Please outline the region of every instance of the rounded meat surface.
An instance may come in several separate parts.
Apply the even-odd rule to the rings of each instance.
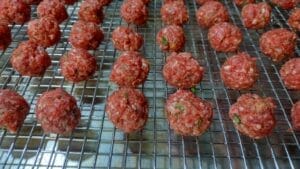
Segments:
[[[148,12],[147,7],[142,0],[124,0],[120,10],[121,16],[127,23],[131,24],[142,25],[146,23],[147,21],[148,16]]]
[[[181,25],[185,23],[189,20],[189,17],[187,9],[184,3],[180,1],[176,1],[168,3],[167,3],[162,6],[160,10],[162,21],[166,24],[170,25],[173,24],[177,25]]]
[[[51,65],[51,59],[48,54],[43,47],[42,47],[35,43],[30,41],[25,41],[27,42],[21,42],[19,46],[14,50],[10,59],[13,68],[21,74],[21,75],[26,76],[42,76],[45,72],[47,68]]]
[[[118,58],[114,64],[111,72],[110,79],[113,82],[117,84],[122,87],[136,87],[141,84],[145,81],[149,72],[150,68],[148,61],[138,52],[129,51],[127,52],[123,52]]]
[[[260,48],[263,53],[274,61],[280,61],[286,58],[293,56],[295,51],[297,35],[294,33],[286,29],[280,28],[276,29],[274,29],[267,32],[263,34],[260,38]]]
[[[51,17],[55,19],[58,23],[61,23],[68,18],[68,14],[64,5],[60,0],[44,0],[38,5],[37,10],[38,17]]]
[[[293,106],[291,110],[291,116],[293,128],[296,130],[300,130],[300,101],[297,101]]]
[[[221,77],[225,85],[229,88],[237,90],[248,89],[252,87],[258,79],[259,73],[256,63],[256,58],[252,58],[249,54],[245,53],[240,53],[238,54],[233,56],[227,59],[223,65],[222,64],[221,72],[220,70]]]
[[[30,20],[31,10],[30,6],[27,4],[22,1],[24,0],[1,0],[0,3],[0,18],[5,20],[12,24],[13,23],[19,24],[23,24],[28,21]]]
[[[280,72],[281,79],[282,79],[286,87],[290,89],[300,90],[300,58],[293,58],[288,61],[281,67]]]
[[[207,2],[214,1],[219,1],[217,0],[196,0],[197,4],[202,5]]]
[[[138,51],[142,46],[144,42],[143,38],[144,37],[133,30],[127,27],[119,26],[112,32],[112,41],[114,45],[115,48],[121,51]]]
[[[72,50],[67,53],[60,59],[60,63],[61,73],[68,81],[76,83],[82,81],[87,80],[94,75],[94,74],[98,68],[96,58],[90,54],[89,54],[87,50],[78,48],[73,48]]]
[[[255,0],[234,0],[234,2],[237,6],[241,7],[247,5],[248,4],[255,3]]]
[[[241,30],[236,26],[226,22],[221,22],[223,23],[218,23],[211,27],[208,32],[208,39],[212,48],[219,52],[233,52],[237,50],[243,39],[243,36]]]
[[[44,47],[49,47],[59,42],[61,34],[60,29],[58,24],[54,19],[47,17],[42,17],[42,18],[29,21],[28,28],[27,32],[30,40]]]
[[[170,125],[170,128],[174,130],[175,133],[186,136],[199,136],[205,132],[210,126],[212,122],[213,112],[212,105],[208,102],[199,98],[190,91],[186,90],[177,90],[177,92],[169,96],[166,102],[165,107],[165,111],[167,119]]]
[[[92,22],[80,21],[79,19],[73,26],[70,34],[69,41],[71,44],[73,46],[77,48],[81,48],[89,50],[93,50],[97,49],[104,37],[102,30],[100,29],[98,25]]]
[[[115,91],[107,98],[106,107],[106,112],[111,122],[119,129],[126,133],[129,133],[136,132],[142,129],[145,125],[147,121],[148,117],[148,104],[146,99],[143,93],[136,89],[128,88],[120,88],[119,90]]]
[[[9,46],[12,41],[11,31],[8,25],[4,23],[0,23],[0,50],[4,50]]]
[[[39,4],[42,0],[23,0],[23,2],[29,5],[35,5]]]
[[[196,18],[199,25],[204,28],[208,28],[216,24],[216,23],[225,22],[229,21],[229,16],[228,12],[226,8],[221,2],[215,1],[208,1],[199,8],[196,13]]]
[[[8,130],[11,133],[16,133],[21,127],[28,113],[29,113],[30,107],[29,105],[23,97],[16,92],[8,89],[0,89],[0,128],[4,128]]]
[[[267,136],[271,134],[273,129],[275,128],[276,122],[274,111],[276,107],[275,103],[272,98],[268,97],[267,98],[263,98],[255,94],[244,94],[238,98],[237,102],[233,104],[230,108],[229,115],[235,126],[241,133],[246,135],[251,138],[255,139],[259,139]]]
[[[290,15],[288,20],[288,24],[294,29],[298,31],[300,31],[300,8],[295,8],[297,9],[294,9]]]
[[[291,9],[295,7],[296,7],[296,6],[298,2],[298,0],[271,0],[272,3],[282,8],[283,9]]]
[[[167,58],[166,63],[163,68],[163,75],[168,84],[175,87],[180,88],[190,88],[196,86],[202,80],[204,73],[204,67],[200,66],[197,60],[193,58],[191,53],[184,52],[182,53],[173,53],[169,56]]]
[[[269,24],[271,20],[271,13],[272,9],[267,3],[263,2],[262,3],[252,4],[245,5],[242,10],[241,15],[243,23],[246,28],[255,29],[259,29],[263,28]]]
[[[181,51],[184,47],[185,43],[185,36],[183,28],[179,26],[175,25],[170,25],[161,29],[158,33],[156,37],[156,40],[159,45],[160,49],[164,51],[173,52],[177,52]]]
[[[101,3],[96,0],[87,0],[83,1],[80,7],[78,14],[79,19],[85,21],[89,22],[93,22],[97,24],[98,24],[102,23],[104,18],[104,14],[103,12]]]
[[[80,110],[77,105],[75,98],[61,88],[57,88],[59,89],[52,90],[42,93],[37,102],[35,111],[37,120],[41,125],[45,133],[68,134],[72,132],[80,122],[81,114]]]

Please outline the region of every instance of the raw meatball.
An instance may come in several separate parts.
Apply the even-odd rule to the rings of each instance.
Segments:
[[[4,19],[10,23],[23,24],[28,21],[30,20],[31,10],[30,6],[27,4],[22,1],[24,0],[1,0],[0,3],[0,18],[3,19]]]
[[[148,104],[146,99],[142,92],[139,91],[135,89],[129,88],[121,88],[118,90],[113,92],[107,99],[106,108],[106,112],[111,122],[119,129],[126,133],[130,133],[138,131],[142,129],[146,123],[148,118]]]
[[[240,53],[238,54],[233,56],[227,59],[223,65],[220,72],[222,80],[227,87],[238,90],[247,89],[251,88],[255,83],[256,82],[259,75],[259,72],[257,68],[256,62],[256,58],[251,58],[250,54],[244,53]]]
[[[245,5],[242,10],[241,15],[243,23],[246,28],[255,29],[259,29],[263,28],[269,24],[271,19],[271,13],[272,9],[267,3],[263,2],[262,3],[252,4]]]
[[[205,28],[208,28],[216,24],[216,23],[225,22],[229,21],[229,16],[228,12],[226,8],[221,2],[215,1],[209,1],[204,4],[197,10],[196,17],[197,21],[199,25]]]
[[[283,9],[291,9],[295,7],[296,7],[296,6],[298,2],[298,0],[271,0],[272,2],[273,3],[278,6],[282,8]]]
[[[54,19],[47,17],[41,17],[43,18],[33,20],[29,22],[27,32],[30,40],[44,47],[49,47],[59,42],[61,34],[59,25],[58,24]]]
[[[23,0],[23,2],[29,5],[35,5],[39,4],[42,0]]]
[[[144,41],[142,35],[141,35],[137,33],[133,30],[129,28],[121,26],[118,26],[112,33],[112,41],[114,45],[115,48],[121,51],[138,51],[141,47],[142,46]]]
[[[171,24],[181,25],[185,23],[189,20],[189,17],[187,9],[184,3],[180,1],[175,1],[173,2],[167,3],[162,6],[160,10],[161,16],[162,17],[162,21],[166,24],[170,25]]]
[[[208,39],[212,48],[219,52],[232,52],[236,51],[239,47],[240,43],[242,42],[243,36],[241,30],[236,26],[226,22],[224,22],[216,24],[209,29],[208,35]]]
[[[293,55],[295,51],[297,35],[294,33],[286,29],[280,28],[276,29],[274,29],[267,32],[262,35],[260,39],[260,48],[263,53],[274,61],[280,61],[284,59]]]
[[[16,92],[8,89],[0,89],[0,128],[4,128],[8,130],[8,131],[12,133],[16,133],[21,127],[28,113],[29,113],[30,107],[29,105],[23,97]]]
[[[89,54],[87,50],[78,48],[73,48],[73,49],[63,56],[60,60],[60,66],[62,75],[69,81],[72,82],[78,82],[82,81],[87,80],[94,75],[94,74],[98,68],[96,58],[90,54]]]
[[[300,8],[295,8],[297,9],[293,10],[289,17],[288,22],[289,25],[294,29],[298,31],[300,31]]]
[[[183,28],[179,26],[175,25],[170,25],[163,28],[159,31],[157,35],[156,40],[159,45],[160,49],[161,49],[164,51],[172,52],[176,52],[180,51],[184,48],[185,42],[185,37]]]
[[[237,102],[233,104],[230,108],[229,115],[235,126],[241,133],[246,135],[254,139],[259,139],[264,137],[270,135],[275,126],[276,122],[275,117],[274,110],[276,106],[272,98],[268,97],[267,98],[263,98],[255,94],[244,94],[238,98]]]
[[[104,37],[102,30],[98,27],[98,25],[92,22],[80,21],[79,19],[73,26],[70,34],[69,41],[71,44],[73,46],[77,48],[81,48],[89,50],[93,50],[97,49]]]
[[[5,50],[10,44],[12,42],[12,38],[9,26],[5,23],[1,23],[0,21],[0,50]]]
[[[163,70],[163,75],[166,81],[172,86],[179,88],[190,88],[196,86],[202,80],[204,72],[204,68],[200,66],[196,59],[193,58],[191,53],[183,52],[185,53],[173,53],[169,56],[167,58],[166,64],[164,65]]]
[[[190,91],[186,90],[178,90],[177,92],[169,96],[166,102],[165,107],[165,111],[167,119],[170,125],[170,128],[174,130],[175,133],[186,136],[199,136],[205,132],[210,126],[212,122],[213,112],[212,105],[208,102],[199,98]]]
[[[68,14],[64,5],[60,0],[44,0],[38,5],[37,9],[37,13],[40,18],[45,16],[54,18],[59,24],[68,18]]]
[[[85,21],[89,22],[93,22],[97,24],[103,23],[102,22],[104,18],[104,14],[103,12],[101,3],[96,0],[84,0],[81,5],[78,13],[79,19]]]
[[[207,2],[214,1],[218,1],[216,0],[196,0],[196,2],[200,5],[202,5]]]
[[[148,12],[147,7],[142,0],[126,0],[125,2],[124,0],[120,10],[121,16],[126,22],[130,24],[130,23],[138,25],[142,25],[146,23],[148,16]]]
[[[141,84],[145,81],[149,72],[149,64],[147,60],[138,52],[135,52],[130,51],[126,52],[123,52],[115,62],[111,72],[110,79],[113,82],[117,84],[122,87],[136,87]]]
[[[234,2],[236,5],[241,7],[247,5],[248,4],[255,3],[255,0],[234,0]]]
[[[10,61],[12,65],[12,67],[22,75],[25,76],[42,76],[45,72],[47,68],[51,65],[51,60],[48,54],[43,47],[42,47],[35,43],[30,41],[25,41],[27,42],[21,42],[19,46],[15,49],[11,56]]]
[[[300,130],[300,101],[299,101],[295,103],[292,108],[291,112],[292,124],[294,129],[296,130]]]
[[[79,0],[60,0],[61,2],[67,5],[72,5]]]
[[[75,98],[62,89],[59,88],[57,89],[45,92],[41,95],[37,102],[35,111],[37,120],[41,125],[45,133],[67,134],[73,131],[80,122],[81,115],[80,110],[77,106]]]
[[[300,58],[293,58],[286,62],[281,68],[280,72],[281,78],[283,81],[286,87],[290,89],[300,90]]]

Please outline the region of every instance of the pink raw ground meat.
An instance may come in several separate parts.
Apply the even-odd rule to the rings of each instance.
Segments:
[[[278,6],[282,8],[283,9],[291,9],[295,7],[299,2],[298,0],[271,0],[272,2],[273,3]]]
[[[44,0],[38,5],[37,9],[37,13],[40,18],[43,17],[51,17],[55,19],[59,24],[68,18],[68,14],[64,5],[60,0]]]
[[[275,103],[272,98],[268,97],[267,98],[263,98],[255,94],[244,94],[238,98],[237,102],[233,104],[230,108],[229,115],[235,126],[241,133],[246,135],[254,139],[259,139],[267,136],[271,134],[273,129],[275,128],[276,122],[274,111],[276,107]]]
[[[294,29],[298,31],[300,31],[300,8],[295,8],[297,9],[293,10],[289,17],[288,22],[289,25]]]
[[[191,53],[183,52],[185,53],[172,53],[171,55],[167,57],[167,59],[166,63],[163,68],[163,75],[168,84],[175,87],[180,88],[190,88],[195,86],[200,83],[203,77],[204,73],[204,67],[200,66],[197,60],[193,58]]]
[[[187,9],[184,3],[180,1],[175,1],[173,2],[167,3],[162,6],[160,10],[162,21],[166,24],[171,25],[169,24],[181,25],[185,23],[189,20],[189,17]]]
[[[106,112],[111,122],[119,129],[126,133],[130,133],[138,131],[142,129],[145,125],[147,121],[148,117],[148,104],[146,99],[142,92],[138,91],[137,89],[127,88],[122,88],[118,90],[113,92],[107,99],[106,106]]]
[[[11,32],[9,26],[5,23],[1,23],[0,21],[0,50],[4,50],[9,46],[12,41],[12,39]]]
[[[22,1],[24,0],[1,0],[0,3],[0,16],[1,20],[5,20],[9,22],[10,23],[23,24],[28,21],[30,20],[31,10],[30,6],[27,4]]]
[[[183,28],[179,26],[175,25],[170,25],[161,29],[158,33],[156,37],[156,40],[159,45],[160,49],[161,49],[164,51],[173,52],[177,52],[181,51],[184,47],[185,43],[185,36]]]
[[[139,34],[133,30],[127,27],[122,26],[118,26],[112,33],[112,41],[114,45],[115,48],[121,51],[138,51],[141,47],[143,45],[144,39],[143,41],[143,36]]]
[[[35,43],[30,41],[25,41],[27,42],[21,42],[19,46],[15,49],[11,56],[10,61],[12,65],[12,67],[22,75],[25,76],[42,76],[45,72],[47,68],[51,65],[51,59],[48,54],[43,47],[42,47]]]
[[[60,66],[62,75],[69,81],[72,82],[78,82],[82,81],[87,80],[94,75],[94,74],[98,68],[96,58],[90,54],[89,54],[87,50],[78,48],[79,49],[74,48],[73,49],[63,56],[60,60]]]
[[[199,136],[205,132],[210,126],[212,122],[213,112],[212,105],[208,102],[199,98],[190,91],[186,90],[178,90],[177,92],[169,96],[166,102],[165,107],[165,111],[167,119],[170,125],[170,128],[174,130],[175,133],[186,136]]]
[[[242,7],[248,4],[255,3],[255,0],[234,0],[234,2],[237,6]]]
[[[96,0],[86,0],[84,1],[83,1],[80,7],[78,14],[79,19],[85,21],[89,22],[93,22],[97,24],[103,23],[102,22],[104,18],[104,15],[101,3]]]
[[[45,133],[68,134],[72,132],[80,122],[81,115],[80,110],[77,105],[75,98],[62,89],[58,88],[58,89],[48,91],[43,93],[39,98],[37,102],[35,111],[37,120],[41,125]]]
[[[288,61],[281,67],[280,71],[280,75],[284,83],[287,88],[296,90],[300,90],[300,58],[293,58]]]
[[[196,0],[196,2],[200,5],[202,5],[207,2],[214,1],[219,1],[217,0]]]
[[[300,130],[300,101],[299,101],[295,103],[292,108],[291,112],[292,124],[294,129],[296,130]]]
[[[110,79],[113,82],[117,84],[122,87],[136,87],[141,84],[145,81],[149,72],[150,67],[148,62],[139,52],[135,52],[129,51],[127,52],[123,52],[118,58],[114,64],[111,72]]]
[[[147,7],[142,0],[124,0],[120,10],[121,17],[128,23],[131,24],[142,25],[146,23],[147,21],[148,15],[148,11]]]
[[[0,128],[4,128],[8,130],[8,131],[12,133],[16,133],[21,127],[28,113],[29,113],[30,107],[29,105],[23,97],[16,92],[8,89],[0,89]]]

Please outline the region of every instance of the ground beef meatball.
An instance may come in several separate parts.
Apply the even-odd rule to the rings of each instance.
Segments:
[[[10,61],[12,65],[12,67],[22,75],[25,76],[42,76],[45,72],[47,68],[51,65],[51,60],[48,54],[43,47],[42,47],[35,43],[30,41],[25,41],[27,42],[21,42],[19,46],[15,49],[11,56]]]
[[[268,97],[269,98],[263,98],[255,94],[244,94],[238,98],[237,102],[233,104],[230,108],[229,115],[235,126],[241,133],[246,135],[254,139],[259,139],[264,137],[270,135],[276,123],[274,111],[276,107],[275,103],[272,98]]]
[[[10,23],[23,24],[28,21],[30,20],[31,10],[30,6],[27,4],[22,1],[24,0],[1,0],[0,3],[0,18],[3,19],[7,20]]]
[[[204,28],[208,28],[216,24],[216,23],[225,22],[229,21],[229,16],[228,12],[226,8],[221,2],[215,1],[209,1],[204,4],[197,10],[196,17],[198,24]]]
[[[185,23],[189,20],[189,17],[187,9],[184,3],[180,1],[175,1],[173,2],[167,3],[162,6],[160,10],[162,21],[166,24],[171,25],[169,24],[181,25]]]
[[[142,92],[139,91],[135,89],[129,88],[121,88],[118,90],[113,92],[107,99],[106,108],[106,112],[111,122],[119,129],[126,133],[130,133],[138,131],[142,129],[146,123],[148,118],[148,104],[146,99]]]
[[[295,7],[296,7],[296,6],[298,2],[298,0],[271,0],[272,2],[273,3],[278,6],[282,8],[283,9],[291,9]]]
[[[297,35],[294,33],[286,29],[280,28],[276,29],[274,29],[267,32],[262,35],[259,42],[260,42],[260,48],[263,53],[274,61],[280,61],[284,59],[294,55],[296,44]]]
[[[295,58],[291,59],[284,64],[280,70],[281,79],[282,79],[286,87],[290,89],[300,90],[300,58]]]
[[[145,81],[149,72],[150,67],[148,62],[139,52],[135,52],[130,51],[126,52],[123,52],[115,62],[111,72],[110,79],[113,82],[117,84],[122,87],[136,87],[141,84]]]
[[[121,51],[137,51],[142,47],[144,40],[143,41],[143,36],[139,34],[133,30],[127,27],[119,26],[112,32],[112,41],[114,45],[115,48]]]
[[[80,121],[81,115],[80,110],[77,105],[75,98],[59,87],[58,89],[48,91],[43,93],[40,97],[37,102],[35,111],[37,120],[41,125],[45,133],[68,134],[74,130]]]
[[[16,92],[8,89],[0,89],[0,128],[4,128],[8,130],[8,131],[12,133],[16,133],[21,127],[28,113],[29,113],[30,107],[29,105],[23,97]]]
[[[87,50],[78,48],[74,48],[66,54],[60,59],[60,63],[61,73],[68,81],[73,82],[78,82],[82,81],[87,80],[94,75],[94,74],[98,68],[96,58],[90,54],[89,54]]]
[[[55,20],[50,17],[41,17],[43,18],[33,20],[29,22],[27,32],[30,40],[44,47],[49,47],[59,42],[61,34],[59,25],[58,24]]]
[[[160,49],[161,49],[164,51],[173,52],[177,52],[181,51],[184,47],[185,43],[185,37],[183,28],[179,26],[175,25],[170,25],[163,28],[159,31],[157,35],[156,40],[159,45]]]
[[[238,90],[247,89],[251,88],[255,83],[256,82],[259,75],[259,72],[257,68],[256,62],[256,58],[252,58],[249,54],[245,53],[240,53],[238,54],[233,56],[227,59],[223,65],[220,72],[222,80],[227,87]]]
[[[293,10],[289,17],[288,22],[289,25],[294,29],[298,31],[300,31],[300,8],[295,8],[297,9]]]
[[[255,0],[234,0],[234,2],[237,6],[242,7],[248,4],[255,3]]]
[[[210,126],[212,122],[213,112],[212,105],[208,102],[199,98],[190,91],[186,90],[178,90],[177,92],[169,96],[166,102],[165,107],[165,111],[167,119],[170,125],[170,128],[174,130],[175,133],[186,136],[199,136],[205,132]]]
[[[147,7],[142,0],[126,0],[125,2],[124,0],[120,10],[121,17],[128,23],[131,24],[142,25],[146,23],[148,16],[148,12]]]
[[[39,4],[42,0],[23,0],[23,2],[29,5],[35,5]]]
[[[89,50],[93,50],[97,49],[104,37],[104,35],[102,31],[98,26],[98,25],[92,22],[80,21],[79,19],[73,26],[70,34],[69,41],[71,44],[73,46],[77,48],[81,48]]]
[[[292,124],[294,129],[296,130],[300,130],[300,101],[299,101],[295,103],[292,108],[291,112]]]
[[[214,1],[219,1],[217,0],[196,0],[197,4],[202,5],[207,2]]]
[[[243,23],[246,28],[255,29],[259,29],[263,28],[269,24],[271,19],[271,15],[272,9],[266,2],[261,2],[263,3],[251,4],[245,5],[242,10],[241,15]]]
[[[12,38],[9,26],[5,23],[1,23],[0,21],[0,50],[5,50],[10,44],[12,42]]]
[[[216,24],[209,29],[208,35],[208,39],[212,48],[219,52],[233,52],[237,50],[242,41],[243,37],[241,30],[236,26],[226,22],[224,22]]]
[[[61,2],[67,5],[72,5],[79,0],[60,0]]]
[[[96,0],[86,0],[84,1],[83,1],[80,7],[78,14],[79,19],[85,21],[89,22],[93,22],[97,24],[103,23],[102,22],[104,18],[104,14],[103,12],[101,3]]]
[[[64,5],[60,0],[44,0],[38,5],[37,9],[37,13],[39,17],[45,17],[45,16],[54,18],[59,24],[68,18],[68,14]]]
[[[204,73],[204,68],[200,66],[197,60],[193,58],[191,53],[183,52],[185,53],[173,53],[169,56],[167,58],[166,64],[164,65],[163,70],[163,75],[168,84],[175,87],[180,88],[190,88],[196,86],[202,80]]]

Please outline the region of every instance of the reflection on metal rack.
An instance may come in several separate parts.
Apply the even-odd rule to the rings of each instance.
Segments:
[[[300,132],[290,132],[290,109],[293,102],[300,99],[300,92],[287,90],[280,79],[278,71],[281,66],[271,62],[259,52],[258,42],[259,36],[265,31],[277,27],[289,27],[286,23],[288,12],[273,7],[272,24],[264,30],[254,31],[243,28],[240,18],[240,10],[229,0],[222,0],[230,11],[231,21],[242,29],[244,36],[244,40],[241,49],[258,58],[258,62],[260,69],[260,78],[257,84],[250,92],[265,96],[272,96],[277,102],[277,109],[276,113],[277,125],[272,135],[267,138],[259,140],[253,140],[239,134],[234,128],[227,114],[229,107],[237,98],[241,94],[250,91],[235,91],[226,89],[221,82],[219,75],[220,66],[230,54],[217,53],[208,45],[207,30],[202,30],[197,24],[194,16],[197,8],[195,1],[185,1],[189,10],[190,20],[184,27],[187,40],[185,50],[191,52],[205,68],[206,72],[203,81],[197,87],[196,95],[210,101],[214,104],[214,121],[209,130],[202,137],[183,137],[174,135],[167,125],[163,112],[164,101],[169,94],[176,90],[166,85],[161,73],[162,67],[165,62],[166,54],[161,52],[155,41],[156,34],[162,26],[159,13],[162,1],[154,0],[149,5],[149,19],[146,26],[135,28],[139,32],[143,34],[145,41],[142,51],[151,64],[151,71],[147,80],[141,88],[148,99],[150,110],[149,119],[144,130],[135,134],[125,135],[114,128],[105,115],[104,111],[106,97],[117,87],[109,82],[108,78],[113,62],[118,54],[114,49],[110,39],[110,34],[115,27],[125,23],[120,19],[119,10],[122,1],[115,0],[105,10],[106,19],[102,25],[105,35],[105,40],[94,54],[100,66],[99,72],[91,80],[77,84],[72,84],[65,81],[59,72],[58,59],[71,48],[67,41],[71,26],[77,19],[77,13],[80,3],[67,7],[71,18],[60,26],[64,34],[59,44],[47,50],[52,56],[52,65],[42,78],[34,78],[22,77],[13,71],[9,63],[9,57],[16,46],[22,41],[28,38],[26,34],[27,25],[20,26],[14,25],[12,29],[14,40],[6,52],[0,54],[0,88],[13,88],[23,95],[31,105],[31,110],[21,130],[16,134],[10,134],[4,130],[0,130],[0,168],[60,168],[64,167],[73,168],[173,168],[280,168],[300,169],[300,147],[299,142]],[[82,114],[81,123],[70,136],[52,135],[45,135],[40,126],[36,121],[34,111],[36,101],[42,92],[55,87],[62,87],[75,96],[81,108]],[[36,17],[35,11],[32,16]],[[298,55],[300,52],[297,48]]]

